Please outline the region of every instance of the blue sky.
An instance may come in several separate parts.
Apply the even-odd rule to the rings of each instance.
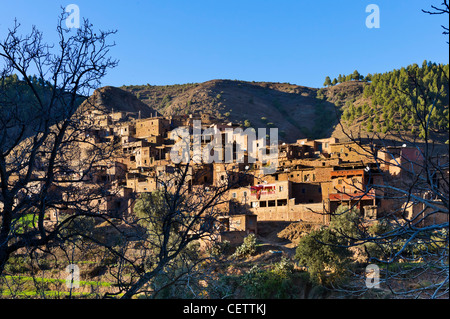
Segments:
[[[16,18],[21,22],[23,32],[28,32],[33,24],[42,30],[48,42],[56,42],[55,26],[62,7],[73,3],[79,6],[82,18],[87,18],[99,29],[117,29],[118,33],[112,39],[117,43],[110,54],[119,60],[119,66],[109,72],[101,84],[116,86],[138,84],[165,85],[208,81],[214,79],[283,82],[313,87],[322,87],[325,76],[336,77],[340,74],[350,74],[356,69],[362,74],[383,72],[425,60],[447,64],[449,59],[447,39],[442,33],[441,24],[448,25],[448,16],[432,16],[422,13],[420,9],[429,9],[431,5],[439,5],[442,0],[345,0],[335,1],[269,0],[222,0],[158,0],[96,1],[72,0],[62,1],[0,0],[0,40]],[[380,28],[367,28],[365,24],[367,15],[366,6],[373,3],[380,7]]]

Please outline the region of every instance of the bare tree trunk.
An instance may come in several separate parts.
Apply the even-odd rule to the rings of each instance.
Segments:
[[[80,206],[87,202],[88,197],[82,198],[78,197],[76,201],[65,201],[61,192],[70,192],[66,184],[64,174],[71,164],[69,158],[74,156],[76,143],[89,143],[85,133],[90,131],[89,124],[83,121],[79,106],[85,95],[98,85],[108,69],[115,67],[118,63],[107,56],[111,45],[105,41],[114,31],[95,33],[89,21],[85,20],[81,27],[75,31],[63,27],[68,14],[63,12],[60,17],[57,27],[59,42],[55,48],[43,42],[43,34],[34,27],[29,35],[23,36],[19,34],[20,25],[16,22],[0,45],[0,57],[3,61],[3,68],[0,72],[0,247],[0,275],[2,274],[6,263],[11,254],[25,247],[32,249],[49,244],[60,236],[60,232],[70,221],[63,222],[53,228],[47,228],[44,223],[44,217],[52,209],[58,210],[64,207]],[[22,232],[18,232],[20,225],[27,216],[31,216],[33,227],[29,227]],[[86,174],[99,157],[94,150],[92,160],[84,168]],[[37,72],[36,76],[31,76],[29,72]]]

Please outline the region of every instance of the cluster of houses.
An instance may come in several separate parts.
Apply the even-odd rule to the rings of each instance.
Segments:
[[[393,210],[393,206],[403,204],[387,197],[382,188],[374,188],[370,186],[386,184],[386,175],[393,181],[408,178],[401,167],[405,165],[419,165],[423,160],[420,150],[404,146],[377,148],[370,144],[362,146],[354,141],[340,141],[336,138],[315,139],[300,139],[293,143],[276,144],[277,167],[269,173],[264,168],[266,163],[257,160],[251,163],[245,161],[199,163],[191,167],[191,175],[185,182],[188,187],[203,186],[216,187],[235,180],[225,194],[226,200],[220,207],[221,212],[219,218],[223,233],[242,234],[257,233],[257,223],[267,221],[303,222],[318,224],[329,224],[331,214],[342,204],[357,207],[365,219],[375,219]],[[181,115],[169,117],[156,116],[142,119],[138,114],[119,112],[106,114],[91,112],[90,117],[94,127],[88,132],[94,143],[115,139],[118,146],[115,155],[92,168],[91,182],[104,182],[109,188],[109,195],[99,201],[99,209],[116,216],[133,215],[133,203],[140,193],[152,192],[161,187],[161,180],[172,177],[176,170],[170,153],[176,143],[171,132],[180,127],[193,128],[194,122],[201,123],[202,130],[211,129],[215,132],[224,132],[227,128],[234,129],[240,126],[230,123],[223,123],[207,115]],[[246,145],[240,149],[233,149],[233,155],[242,151],[246,160],[249,156]],[[414,207],[404,207],[411,216],[418,210]],[[57,211],[49,219],[58,219]],[[274,147],[267,142],[267,149]],[[202,146],[209,141],[201,140]]]

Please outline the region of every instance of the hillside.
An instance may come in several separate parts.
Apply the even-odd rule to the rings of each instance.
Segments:
[[[354,83],[354,81],[344,83],[326,88],[323,93],[328,100],[341,107],[342,115],[341,119],[342,127],[338,125],[333,135],[337,137],[344,137],[343,130],[350,132],[354,136],[358,135],[379,138],[395,140],[407,140],[422,141],[427,138],[439,143],[444,143],[448,140],[449,118],[449,64],[445,65],[424,61],[421,66],[414,64],[384,73],[371,75],[361,91],[356,93],[354,98],[347,98],[345,102],[335,99],[349,93],[342,90],[342,85]]]
[[[262,82],[249,82],[233,80],[213,80],[202,83],[194,83],[178,85],[154,86],[149,84],[124,86],[120,89],[131,93],[148,106],[166,116],[175,114],[206,113],[223,120],[239,123],[243,126],[262,127],[278,127],[280,141],[293,142],[301,138],[320,138],[333,136],[345,141],[350,136],[358,136],[370,138],[384,138],[392,140],[416,140],[424,137],[418,123],[418,118],[412,108],[414,97],[401,92],[420,92],[414,89],[414,78],[425,90],[425,94],[431,99],[439,96],[430,118],[431,138],[442,143],[448,140],[448,80],[448,65],[439,65],[425,61],[421,66],[415,64],[396,70],[380,74],[370,74],[364,77],[356,71],[350,75],[341,77],[332,84],[322,88],[313,88],[286,83]],[[424,109],[419,110],[425,119],[427,109],[419,105]],[[433,104],[430,99],[426,105]]]
[[[110,86],[105,86],[94,91],[92,95],[85,100],[81,105],[79,111],[83,112],[94,109],[104,112],[117,112],[119,111],[140,114],[143,118],[159,114],[157,111],[141,101],[133,94],[122,89]]]
[[[328,136],[337,122],[336,118],[335,105],[328,101],[317,98],[318,89],[295,85],[287,83],[257,82],[251,82],[227,80],[213,80],[202,83],[164,86],[125,86],[120,88],[136,95],[143,102],[166,116],[176,114],[201,113],[207,113],[224,120],[239,123],[244,126],[261,127],[278,127],[280,139],[289,142],[293,142],[299,138],[312,137],[318,138]]]

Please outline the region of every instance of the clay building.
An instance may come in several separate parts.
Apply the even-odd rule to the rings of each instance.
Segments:
[[[408,177],[408,175],[417,175],[421,170],[422,165],[424,158],[421,150],[417,148],[411,147],[402,146],[398,147],[389,146],[383,148],[379,150],[377,154],[379,163],[382,170],[389,172],[389,174],[393,176],[397,176],[401,178]]]
[[[373,212],[373,206],[377,206],[379,202],[379,198],[373,189],[367,186],[372,183],[371,179],[375,178],[366,169],[356,168],[347,168],[349,169],[342,168],[331,172],[331,187],[328,196],[327,210],[330,212],[334,212],[337,208],[339,206],[344,204],[351,207],[355,206],[363,212],[365,206],[369,206]]]
[[[170,128],[170,124],[168,120],[162,117],[154,117],[152,118],[140,119],[136,120],[135,127],[136,131],[135,136],[137,138],[145,138],[151,136],[160,136],[165,137]]]
[[[340,158],[344,162],[355,162],[370,163],[374,162],[374,155],[377,151],[371,149],[370,145],[368,145],[363,147],[356,142],[350,141],[352,142],[345,142],[333,143],[329,145],[329,153],[330,157],[336,157]]]
[[[230,203],[234,203],[234,207],[239,207],[243,210],[237,213],[249,212],[257,216],[258,221],[305,221],[317,223],[327,223],[323,205],[321,200],[321,196],[316,197],[312,202],[302,203],[296,198],[301,198],[302,185],[288,181],[280,181],[267,184],[261,184],[229,190],[229,197]],[[307,187],[313,187],[309,184]]]
[[[224,215],[218,217],[219,227],[219,232],[216,240],[223,241],[229,241],[231,245],[237,245],[242,243],[245,237],[246,237],[250,234],[257,234],[257,216],[250,214],[237,214],[235,215]]]

